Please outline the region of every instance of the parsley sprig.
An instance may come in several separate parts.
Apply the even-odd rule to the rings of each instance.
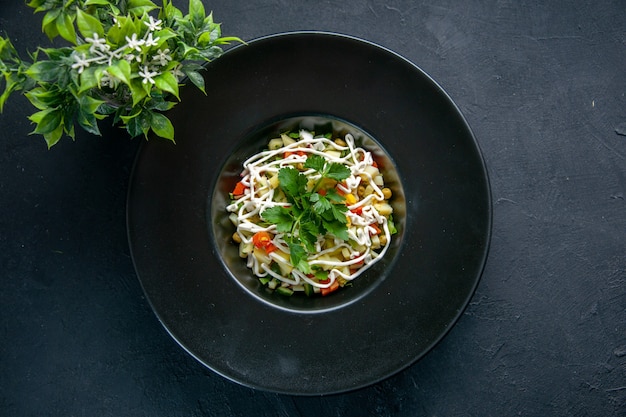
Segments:
[[[280,169],[278,173],[279,185],[290,205],[286,207],[282,206],[277,206],[266,209],[261,213],[261,217],[268,222],[276,225],[277,232],[285,233],[284,238],[290,248],[290,259],[294,267],[307,274],[313,273],[306,259],[309,254],[315,252],[315,245],[319,236],[332,235],[343,240],[348,240],[345,198],[333,187],[321,187],[329,183],[333,184],[349,177],[351,173],[350,169],[345,165],[327,161],[324,157],[317,155],[309,155],[304,165],[305,170],[312,169],[320,176],[310,191],[307,188],[308,178],[296,169],[289,167]]]

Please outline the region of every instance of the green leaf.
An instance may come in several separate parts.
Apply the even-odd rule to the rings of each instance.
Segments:
[[[64,131],[64,127],[61,123],[58,127],[51,132],[47,133],[43,135],[45,140],[47,144],[48,149],[49,149],[57,143],[60,139],[61,138]]]
[[[191,59],[199,56],[199,51],[198,49],[183,42],[178,43],[179,48],[182,48],[182,54],[184,59]]]
[[[98,127],[96,118],[93,113],[89,113],[85,111],[81,108],[78,113],[77,117],[77,121],[80,126],[86,131],[92,134],[100,136],[101,134]]]
[[[189,0],[189,13],[191,20],[195,27],[200,28],[204,21],[206,15],[203,3],[199,0]]]
[[[40,7],[45,4],[45,1],[47,0],[31,0],[30,2],[26,3],[27,6],[32,8],[36,8]]]
[[[107,33],[107,40],[113,45],[120,47],[126,44],[125,36],[131,37],[133,33],[138,32],[136,28],[132,18],[128,16],[124,16],[118,15],[116,18],[118,24],[114,25],[110,27]]]
[[[304,167],[308,169],[312,169],[318,172],[322,172],[325,164],[326,163],[325,158],[319,155],[314,154],[310,154],[307,158],[305,162]]]
[[[131,82],[131,66],[129,62],[123,59],[114,62],[113,64],[106,68],[106,70],[111,76],[116,78],[126,84],[130,86]]]
[[[144,130],[144,125],[143,127],[141,118],[134,118],[129,120],[126,124],[126,129],[130,136],[134,138],[142,134],[146,135],[148,131],[149,128],[148,128]]]
[[[302,175],[296,169],[288,167],[280,169],[278,174],[279,182],[281,189],[289,196],[293,198],[298,197],[305,192],[306,188],[307,180],[306,176]]]
[[[154,78],[155,84],[158,88],[169,93],[173,94],[176,98],[180,100],[179,95],[179,90],[178,81],[176,77],[171,72],[167,71],[162,73]]]
[[[339,181],[343,180],[349,177],[351,173],[350,169],[346,166],[342,164],[338,163],[331,163],[325,176],[332,179]]]
[[[205,17],[204,22],[205,25],[208,26],[214,25],[213,14],[211,11],[208,16]]]
[[[223,54],[223,50],[221,47],[217,46],[211,46],[203,50],[202,48],[200,51],[200,58],[206,61],[210,61],[218,58]]]
[[[159,14],[159,18],[169,21],[173,21],[183,17],[183,13],[170,2],[171,1],[163,0],[163,6]]]
[[[331,222],[323,221],[323,225],[327,232],[333,235],[342,240],[347,241],[350,239],[348,234],[346,224],[336,221]]]
[[[265,209],[260,215],[263,219],[270,223],[276,224],[278,233],[286,233],[291,231],[293,226],[294,220],[293,216],[291,212],[287,207],[276,206]]]
[[[0,36],[0,61],[6,61],[15,59],[17,57],[17,53],[14,47],[8,38],[4,38]]]
[[[70,42],[76,45],[76,33],[74,28],[73,19],[69,13],[61,12],[57,17],[55,22],[57,30],[61,37]]]
[[[141,102],[145,98],[148,96],[148,93],[144,87],[145,86],[140,79],[134,79],[131,81],[130,88],[133,102],[133,106],[135,106]]]
[[[204,78],[199,72],[195,71],[183,71],[192,83],[205,94],[206,94],[205,87],[205,83]]]
[[[174,107],[176,104],[175,102],[167,101],[162,99],[156,99],[152,96],[151,98],[146,105],[146,108],[153,110],[163,111],[167,111]]]
[[[42,31],[47,34],[50,39],[52,39],[58,35],[58,31],[56,28],[56,21],[62,9],[53,9],[44,14],[42,21]],[[50,36],[50,34],[54,34],[54,36]]]
[[[148,0],[129,0],[127,4],[128,12],[137,17],[140,17],[157,8],[157,7],[152,1]]]
[[[40,111],[35,113],[28,118],[37,125],[35,129],[32,133],[37,134],[41,134],[43,135],[51,132],[58,128],[58,126],[62,123],[63,119],[63,114],[61,110],[56,108],[54,109],[49,109]]]
[[[220,25],[211,25],[213,26],[210,30],[203,33],[198,37],[198,43],[202,45],[207,45],[212,44],[217,41],[220,37],[221,33]]]
[[[75,49],[81,52],[84,50],[88,50],[88,48],[80,47],[73,48],[67,47],[60,48],[40,48],[39,50],[44,52],[48,57],[49,59],[57,61],[61,61],[65,58],[70,57]]]
[[[168,29],[167,27],[154,33],[153,37],[154,39],[159,38],[158,45],[156,46],[160,46],[168,40],[172,38],[174,38],[178,36],[176,33],[169,28]]]
[[[40,110],[43,110],[59,106],[62,102],[63,97],[58,94],[58,91],[50,91],[40,87],[31,90],[26,93],[25,94],[33,106],[34,106]]]
[[[311,201],[314,202],[312,208],[315,213],[320,214],[324,213],[326,211],[331,209],[331,202],[325,197],[317,193],[313,193],[310,198]]]
[[[99,70],[98,67],[86,67],[80,75],[79,80],[80,78],[80,83],[79,87],[78,94],[81,94],[90,89],[98,86],[98,80],[95,73]]]
[[[307,274],[311,273],[310,265],[306,261],[307,255],[307,251],[301,244],[293,242],[295,243],[288,243],[290,251],[290,260],[292,264],[298,269],[304,273]]]
[[[171,122],[167,117],[160,113],[153,112],[151,115],[151,128],[154,133],[160,137],[174,141],[174,128]]]
[[[3,112],[4,106],[6,101],[11,94],[15,91],[19,89],[18,85],[16,82],[12,81],[7,81],[4,90],[0,96],[0,113]]]
[[[135,107],[129,111],[129,114],[125,115],[121,115],[120,118],[124,123],[129,123],[132,119],[139,118],[143,111],[144,110],[140,107]],[[149,124],[145,126],[149,127]]]
[[[111,6],[112,4],[113,3],[109,0],[86,0],[84,3],[85,6],[96,5],[107,6]]]
[[[346,206],[342,204],[332,204],[331,207],[331,211],[334,218],[336,220],[342,223],[347,223],[346,214],[345,214],[347,210],[347,206]]]
[[[56,22],[56,18],[55,21],[50,23],[45,26],[43,26],[43,30],[47,37],[51,40],[55,39],[59,34],[59,32],[57,29]]]
[[[47,60],[44,60],[33,63],[26,71],[26,74],[37,81],[42,82],[55,82],[62,72],[65,72],[67,69],[60,66],[58,62]]]
[[[216,39],[214,44],[217,45],[225,45],[229,44],[233,42],[239,42],[237,43],[247,44],[243,40],[238,37],[221,37],[217,39]]]
[[[99,19],[91,15],[84,12],[79,8],[77,8],[76,20],[79,31],[84,38],[93,38],[96,33],[100,38],[104,38],[104,29],[102,24]]]
[[[141,108],[138,107],[133,109],[133,114],[129,116],[121,116],[121,120],[122,118],[126,124],[126,129],[133,138],[142,134],[147,138],[148,133],[150,129],[151,119],[152,112],[145,111]]]
[[[345,200],[345,196],[339,194],[335,188],[331,188],[331,189],[326,190],[326,198],[332,202],[337,203],[343,203]]]
[[[299,236],[305,245],[308,252],[315,252],[315,244],[319,235],[323,232],[319,229],[314,221],[309,219],[301,222],[299,232],[298,230]]]
[[[105,103],[105,101],[97,99],[87,95],[83,95],[78,98],[78,102],[80,106],[81,111],[91,114],[95,114],[95,113],[101,105]]]
[[[115,113],[118,109],[118,107],[114,106],[104,103],[98,108],[97,112],[102,115],[111,115]]]

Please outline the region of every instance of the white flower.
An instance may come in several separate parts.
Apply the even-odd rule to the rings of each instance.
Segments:
[[[89,62],[83,53],[80,57],[77,53],[73,55],[75,61],[77,61],[70,67],[73,69],[77,69],[78,71],[78,75],[82,73],[86,67],[89,67]]]
[[[162,29],[162,20],[157,20],[155,21],[153,17],[149,15],[149,21],[144,21],[143,23],[148,27],[150,31],[157,31]]]
[[[139,70],[138,74],[143,78],[142,83],[146,84],[146,83],[150,82],[151,84],[155,84],[153,77],[157,76],[161,73],[155,71],[155,72],[150,71],[150,70],[146,64],[143,68],[143,71]]]
[[[137,39],[137,34],[133,33],[131,38],[130,39],[127,35],[125,38],[128,44],[127,45],[128,48],[134,49],[140,52],[141,50],[141,46],[146,42],[142,39]]]
[[[149,33],[145,41],[145,45],[148,47],[154,46],[158,45],[157,41],[161,38],[157,37],[153,39],[152,34],[153,33]]]
[[[157,54],[153,56],[152,61],[152,62],[156,62],[163,66],[167,65],[168,62],[172,60],[172,58],[169,54],[170,52],[169,47],[164,50],[158,49]]]
[[[134,60],[135,60],[136,56],[133,54],[126,54],[124,57],[124,59],[130,63],[131,62]]]
[[[97,51],[107,52],[110,48],[110,46],[106,44],[106,40],[102,38],[99,38],[99,36],[97,33],[93,33],[93,38],[88,38],[90,37],[85,38],[86,41],[91,44],[90,48],[90,52],[93,53]]]
[[[102,72],[102,76],[100,82],[100,86],[103,87],[110,87],[114,88],[115,86],[115,81],[106,70]]]
[[[185,76],[185,74],[181,71],[182,65],[183,64],[180,64],[177,66],[172,70],[172,74],[177,77],[177,80],[182,80]]]

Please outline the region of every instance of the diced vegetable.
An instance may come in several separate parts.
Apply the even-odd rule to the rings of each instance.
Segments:
[[[321,287],[320,292],[322,296],[325,296],[335,291],[339,288],[339,283],[338,281],[334,281],[328,288],[322,288]]]
[[[252,243],[254,244],[255,248],[264,249],[267,254],[271,253],[272,251],[276,250],[276,246],[272,242],[272,237],[269,232],[261,231],[254,234],[252,238]]]
[[[272,262],[269,256],[265,250],[257,247],[254,247],[253,251],[253,255],[260,263],[268,265]]]
[[[247,188],[240,180],[236,185],[232,193],[235,196],[242,196]]]
[[[287,146],[292,144],[296,142],[297,141],[289,136],[290,135],[285,134],[281,134],[281,138],[283,142],[283,146]]]
[[[307,283],[305,283],[304,286],[304,291],[307,296],[310,296],[314,294],[313,286],[311,284]]]
[[[340,151],[328,150],[327,150],[323,152],[329,156],[329,157],[334,158],[339,158],[341,157],[341,153]]]
[[[276,287],[276,292],[284,296],[292,296],[294,291],[292,289],[285,287],[281,286],[277,288]]]
[[[380,215],[384,216],[388,216],[392,214],[393,210],[393,208],[387,203],[376,203],[373,205]]]
[[[282,138],[274,138],[269,141],[268,146],[269,150],[276,150],[284,146],[284,143]]]
[[[268,288],[269,288],[273,290],[277,288],[280,283],[279,279],[273,278],[267,283]]]
[[[274,189],[278,188],[279,184],[279,180],[277,175],[273,175],[268,181],[269,186],[273,189]]]

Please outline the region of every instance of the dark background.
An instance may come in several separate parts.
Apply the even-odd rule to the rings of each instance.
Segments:
[[[550,416],[626,416],[626,138],[616,131],[626,132],[626,9],[622,0],[558,2],[499,0],[438,1],[344,1],[260,0],[252,2],[204,1],[223,26],[223,33],[247,39],[290,30],[311,29],[334,31],[368,39],[400,53],[430,74],[454,99],[466,117],[481,146],[490,175],[494,212],[491,250],[482,280],[468,309],[449,335],[426,357],[403,372],[370,387],[345,394],[322,397],[294,397],[251,390],[217,376],[190,357],[168,335],[149,308],[133,269],[126,236],[125,211],[127,185],[139,140],[131,141],[116,128],[104,128],[105,138],[79,134],[75,143],[65,138],[49,152],[40,136],[27,136],[33,128],[25,117],[33,111],[24,97],[13,95],[0,119],[0,415],[13,416],[369,416]],[[22,54],[49,43],[40,30],[41,17],[19,1],[0,0],[0,26]],[[186,11],[186,2],[173,2]]]

